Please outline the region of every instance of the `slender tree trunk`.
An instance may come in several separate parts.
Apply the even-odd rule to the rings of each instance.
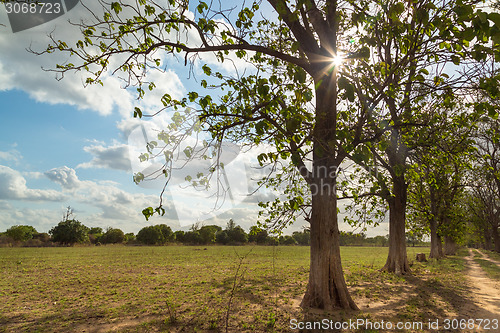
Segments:
[[[407,186],[404,179],[404,175],[393,178],[393,183],[394,195],[388,199],[389,205],[389,254],[385,265],[384,270],[398,274],[407,274],[410,270],[407,257],[406,248],[405,225],[406,202],[407,196]]]
[[[440,258],[443,258],[444,256],[443,246],[443,242],[442,238],[439,234],[439,232],[437,236],[438,242],[437,241],[438,247],[438,253]]]
[[[491,241],[490,229],[489,231],[487,226],[483,229],[484,245],[484,249],[489,250],[491,250],[492,246]]]
[[[337,217],[337,205],[336,198],[334,193],[319,193],[313,194],[312,201],[313,213],[312,213],[310,234],[311,238],[310,257],[310,269],[309,282],[306,293],[301,304],[302,307],[310,307],[331,310],[337,308],[343,308],[358,309],[351,297],[348,291],[344,277],[341,262],[339,240],[339,233]]]
[[[440,252],[440,247],[441,239],[437,232],[437,224],[436,217],[432,216],[429,221],[429,225],[431,234],[431,248],[429,258],[431,258],[438,259],[442,257],[442,247],[441,245],[441,250]]]
[[[500,237],[498,229],[498,225],[493,225],[492,228],[492,232],[494,244],[494,248],[496,252],[500,253]]]
[[[444,239],[445,243],[444,252],[445,255],[455,255],[457,250],[457,245],[453,237],[449,236],[445,236]]]

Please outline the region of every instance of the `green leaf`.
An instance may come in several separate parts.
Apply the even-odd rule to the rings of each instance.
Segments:
[[[145,208],[142,212],[146,219],[147,220],[149,220],[150,217],[154,215],[154,209],[152,207],[149,207]]]
[[[488,14],[488,19],[492,21],[496,26],[500,28],[500,13],[494,12],[492,12]]]
[[[142,114],[143,115],[141,110],[139,109],[141,108],[135,107],[134,110],[134,118],[142,118]]]
[[[115,11],[116,15],[117,14],[122,10],[121,5],[117,2],[112,2],[111,5],[111,9]]]
[[[202,67],[202,68],[204,72],[207,76],[210,76],[212,71],[211,72],[211,68],[205,64]]]

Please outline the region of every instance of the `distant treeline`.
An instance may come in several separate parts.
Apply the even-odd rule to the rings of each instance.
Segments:
[[[71,246],[75,244],[87,244],[91,245],[112,244],[141,245],[164,245],[177,243],[189,245],[208,245],[212,244],[231,245],[239,245],[250,243],[265,245],[310,245],[310,234],[308,229],[288,235],[276,236],[269,235],[267,230],[253,225],[248,233],[240,226],[230,219],[225,228],[215,225],[207,225],[203,226],[195,225],[188,231],[174,231],[168,226],[164,224],[143,227],[137,234],[124,232],[117,228],[108,228],[104,230],[99,227],[88,227],[73,218],[61,222],[47,233],[38,233],[34,227],[26,225],[18,225],[11,227],[0,235],[0,246],[7,247],[13,246],[36,247],[59,246]],[[340,239],[340,246],[388,246],[388,236],[367,237],[361,233],[356,234],[352,232],[341,232]],[[409,238],[409,244],[418,245],[424,245],[420,242],[413,242]]]

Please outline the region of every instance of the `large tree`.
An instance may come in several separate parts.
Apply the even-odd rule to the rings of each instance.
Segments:
[[[293,179],[286,191],[289,200],[277,204],[280,208],[271,212],[292,212],[291,216],[305,211],[310,222],[311,252],[309,283],[301,306],[328,309],[339,308],[357,308],[348,292],[341,265],[337,211],[337,177],[342,162],[358,145],[378,138],[388,129],[379,127],[366,133],[364,129],[367,123],[378,126],[380,118],[373,118],[373,111],[382,100],[392,97],[401,81],[394,78],[398,75],[410,76],[408,80],[413,82],[415,53],[420,47],[422,32],[434,36],[432,42],[449,38],[458,21],[466,19],[452,11],[463,2],[446,1],[446,9],[433,9],[431,1],[408,3],[409,9],[401,2],[282,0],[254,1],[249,7],[244,2],[238,10],[232,5],[171,0],[164,6],[152,1],[141,0],[137,2],[122,1],[102,4],[104,14],[95,13],[93,22],[80,23],[84,38],[72,45],[54,38],[46,52],[62,51],[71,53],[75,62],[59,65],[58,71],[85,70],[90,73],[87,83],[100,83],[101,76],[108,71],[123,71],[127,83],[138,85],[139,98],[145,95],[145,87],[154,90],[156,84],[147,81],[147,73],[160,66],[167,55],[181,55],[186,63],[202,69],[207,78],[200,80],[201,89],[188,93],[187,99],[175,100],[167,93],[162,99],[165,108],[177,109],[192,106],[201,124],[185,125],[188,132],[203,130],[209,133],[214,149],[215,161],[210,170],[215,176],[223,172],[223,163],[217,158],[226,140],[249,146],[266,144],[269,152],[259,155],[259,163],[269,163],[279,171],[287,170],[308,185],[305,190]],[[141,156],[146,159],[159,151],[166,156],[165,166],[149,176],[171,175],[172,150],[158,144],[163,141],[166,145],[179,142],[187,136],[173,134],[194,114],[176,112],[170,127],[148,144],[148,154]],[[225,63],[238,58],[248,61],[253,67],[240,73],[216,72],[203,60],[206,53]],[[407,40],[398,39],[398,43],[406,44],[405,55],[392,62],[385,56],[394,52],[389,42],[402,34]],[[394,136],[396,165],[400,158],[400,135],[392,130]],[[144,211],[145,217],[164,212],[161,200],[156,209],[149,208]],[[271,186],[284,176],[282,171],[265,179]],[[188,146],[183,152],[191,159],[201,151]],[[370,52],[379,54],[375,65],[363,59],[370,56]],[[411,114],[410,100],[399,109]],[[200,173],[196,185],[206,184],[205,175]],[[339,68],[341,52],[349,63]],[[437,13],[434,20],[425,19],[428,11]],[[149,175],[135,174],[135,181],[141,181]],[[405,88],[400,98],[405,101],[409,88]],[[141,117],[144,111],[136,107],[134,114]],[[378,23],[382,16],[385,24],[380,31]],[[218,99],[212,91],[206,94],[208,88],[217,89]],[[418,17],[419,23],[413,25],[411,17]],[[396,129],[404,125],[398,122],[392,127]],[[199,157],[208,158],[204,151]]]
[[[415,148],[410,158],[411,162],[408,174],[408,178],[410,183],[409,192],[410,215],[412,220],[424,221],[424,226],[429,230],[431,238],[431,247],[430,258],[439,258],[447,254],[454,254],[455,243],[459,241],[464,227],[460,203],[466,184],[466,173],[471,167],[472,162],[473,142],[472,136],[478,116],[461,103],[453,102],[448,108],[440,109],[433,118],[432,126],[428,126],[419,131],[423,140],[421,145]],[[444,252],[442,245],[443,239],[447,246]]]
[[[409,271],[405,245],[405,227],[408,192],[407,172],[410,162],[409,157],[415,148],[424,143],[415,139],[421,127],[430,125],[426,123],[436,108],[448,105],[467,88],[471,88],[474,83],[468,78],[474,71],[466,68],[487,58],[488,54],[498,53],[498,47],[490,48],[486,42],[492,38],[498,44],[500,19],[499,13],[485,13],[476,7],[481,1],[415,1],[404,4],[400,2],[375,1],[368,6],[364,14],[374,13],[372,23],[366,26],[367,36],[363,41],[375,47],[378,52],[374,52],[374,64],[368,74],[374,88],[383,88],[382,102],[373,111],[375,121],[367,122],[375,133],[383,126],[386,130],[375,146],[372,142],[359,146],[350,157],[371,174],[376,194],[385,199],[389,207],[389,252],[385,267],[389,271],[403,274]],[[372,152],[375,161],[369,161],[367,152]],[[356,193],[353,197],[360,198],[360,193]]]

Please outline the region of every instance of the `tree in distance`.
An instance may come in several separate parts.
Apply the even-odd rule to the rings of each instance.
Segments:
[[[104,244],[112,244],[123,243],[125,239],[125,235],[123,231],[117,228],[113,228],[109,227],[103,235],[101,236],[99,241]]]
[[[27,241],[34,238],[34,236],[38,234],[38,233],[34,227],[26,225],[15,225],[17,226],[13,226],[6,230],[5,234],[9,237],[16,241],[22,242]]]
[[[49,232],[51,236],[53,242],[58,242],[65,245],[73,245],[76,243],[82,243],[89,242],[89,238],[88,234],[90,229],[74,218],[73,210],[69,205],[65,213],[64,213],[62,221],[58,223],[58,225],[52,228]]]
[[[149,245],[159,245],[164,244],[167,242],[172,242],[175,238],[174,234],[169,226],[163,224],[159,224],[161,225],[149,226],[145,227],[140,230],[136,236],[136,240],[141,243]]]
[[[73,245],[76,243],[84,243],[89,241],[88,232],[89,229],[79,221],[74,219],[70,219],[68,220],[59,222],[57,226],[53,227],[49,232],[52,238],[52,241],[67,245]]]

